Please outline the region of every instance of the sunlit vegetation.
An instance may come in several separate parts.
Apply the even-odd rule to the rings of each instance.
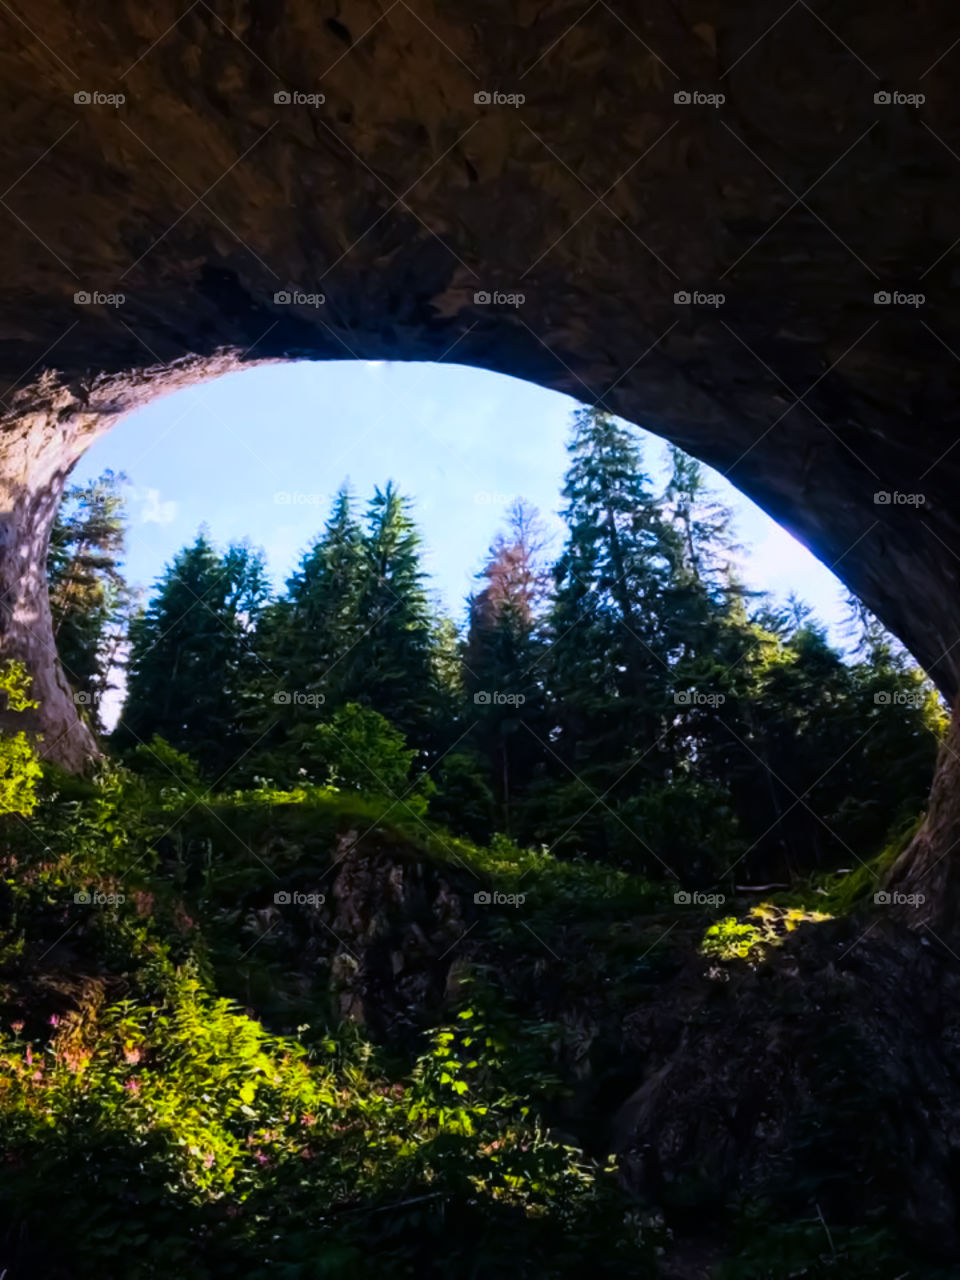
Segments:
[[[6,715],[0,750],[0,1272],[60,1277],[413,1277],[669,1276],[687,1231],[717,1280],[928,1277],[888,1222],[823,1219],[820,1130],[792,1186],[727,1195],[721,1222],[690,1157],[689,1178],[639,1193],[612,1151],[611,1118],[643,1082],[655,1043],[624,1040],[630,1019],[662,1008],[667,1035],[717,1019],[714,994],[764,980],[776,1009],[775,966],[797,940],[860,910],[919,816],[944,716],[937,694],[873,618],[858,618],[855,653],[840,654],[800,603],[781,609],[738,583],[729,514],[711,497],[698,464],[676,451],[662,492],[645,473],[633,433],[603,413],[582,410],[575,421],[564,493],[567,540],[555,561],[547,557],[535,514],[520,502],[483,565],[461,629],[433,608],[410,504],[389,484],[359,514],[345,490],[282,593],[272,592],[262,557],[245,544],[218,550],[205,533],[180,552],[135,617],[122,572],[122,478],[70,492],[52,545],[51,582],[59,651],[83,712],[97,728],[102,698],[128,648],[126,704],[103,757],[85,779],[42,766],[17,717],[32,706],[28,673],[14,662],[0,676]],[[823,1079],[854,1052],[841,1035],[823,1042]]]

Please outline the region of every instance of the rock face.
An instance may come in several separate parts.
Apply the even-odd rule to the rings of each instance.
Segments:
[[[48,753],[74,768],[93,750],[52,654],[42,568],[47,531],[65,475],[90,440],[154,395],[255,361],[362,357],[453,361],[487,367],[591,400],[665,435],[720,469],[818,553],[909,646],[950,697],[960,688],[960,538],[957,361],[958,116],[955,82],[960,13],[946,0],[864,7],[716,3],[582,4],[567,0],[497,0],[473,9],[444,0],[199,4],[48,0],[41,18],[17,5],[0,9],[0,82],[6,126],[0,133],[0,407],[0,618],[3,652],[25,656],[35,674]]]
[[[669,994],[659,990],[624,1023],[624,1048],[645,1082],[621,1109],[613,1127],[627,1183],[664,1204],[677,1223],[700,1231],[734,1196],[760,1197],[780,1210],[793,1211],[807,1194],[828,1222],[897,1224],[932,1251],[956,1260],[958,1248],[956,1182],[960,1093],[957,1053],[957,965],[951,953],[935,945],[919,946],[913,936],[887,921],[873,924],[848,918],[802,928],[762,964],[709,972],[701,959]]]

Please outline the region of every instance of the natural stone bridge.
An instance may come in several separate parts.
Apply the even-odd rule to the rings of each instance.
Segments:
[[[957,269],[960,262],[960,11],[946,0],[878,4],[621,0],[492,0],[474,7],[443,0],[193,0],[158,0],[153,4],[12,0],[0,8],[0,80],[5,120],[0,139],[0,406],[2,413],[0,579],[3,652],[26,657],[34,676],[47,754],[78,768],[93,749],[54,659],[44,577],[46,536],[67,472],[91,441],[152,396],[259,361],[355,357],[454,361],[510,373],[603,405],[666,436],[720,469],[815,551],[902,638],[951,699],[960,687],[960,553]],[[951,799],[960,782],[942,767],[929,830],[910,859],[932,866],[960,835]],[[945,857],[928,883],[943,881],[954,860]]]

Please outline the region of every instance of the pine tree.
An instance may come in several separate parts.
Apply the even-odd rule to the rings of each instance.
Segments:
[[[248,684],[262,665],[251,642],[268,591],[262,554],[243,544],[232,544],[220,555],[202,530],[193,544],[181,550],[163,574],[145,611],[131,625],[127,696],[114,740],[120,747],[132,747],[159,735],[177,750],[193,755],[209,778],[221,781],[247,749],[241,714]]]
[[[125,475],[107,470],[92,483],[71,486],[65,494],[51,532],[47,568],[53,629],[58,655],[79,705],[88,706],[95,723],[99,723],[100,703],[109,686],[110,672],[118,658],[118,639],[122,634],[133,596],[121,570],[126,533]]]
[[[711,490],[702,463],[671,443],[668,448],[671,470],[664,494],[665,516],[678,531],[683,567],[692,578],[709,589],[723,591],[729,584],[738,548],[731,534],[733,517],[731,510],[720,501]]]
[[[482,760],[485,785],[495,798],[497,827],[510,835],[517,829],[513,811],[543,755],[540,742],[547,729],[544,723],[544,692],[538,664],[544,648],[539,626],[549,577],[540,558],[546,542],[537,511],[518,500],[510,511],[508,533],[499,535],[491,547],[488,561],[478,576],[486,585],[468,600],[469,625],[464,658],[466,692],[473,702],[466,712],[474,721],[468,742]]]
[[[554,570],[555,594],[550,617],[550,680],[558,728],[551,753],[563,768],[553,768],[560,801],[551,800],[554,826],[571,822],[589,809],[591,813],[570,832],[571,847],[606,848],[611,798],[599,806],[592,803],[628,774],[631,788],[659,767],[657,746],[670,693],[668,596],[680,555],[675,533],[664,519],[643,468],[639,445],[632,430],[598,409],[577,410],[564,489],[567,541]]]
[[[438,713],[441,701],[435,654],[436,622],[425,587],[426,576],[421,563],[421,538],[409,513],[410,504],[390,482],[382,492],[378,487],[369,505],[362,545],[362,566],[356,609],[359,634],[342,660],[341,690],[345,700],[375,709],[403,733],[411,745],[425,751],[435,745]]]
[[[351,691],[345,687],[349,668],[349,655],[362,630],[358,610],[364,567],[362,530],[353,514],[353,499],[346,485],[338,491],[324,531],[302,557],[297,571],[287,581],[285,595],[265,609],[255,644],[266,665],[256,684],[262,706],[251,719],[258,737],[271,721],[277,725],[266,744],[273,748],[286,739],[300,740],[301,731],[312,732],[322,706],[334,710],[350,700]]]

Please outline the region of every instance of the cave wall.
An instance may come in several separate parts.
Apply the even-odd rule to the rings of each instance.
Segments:
[[[206,3],[47,0],[37,11],[16,0],[0,9],[0,485],[0,646],[27,657],[36,675],[49,751],[73,767],[91,748],[52,656],[42,568],[47,527],[67,472],[88,442],[155,394],[261,360],[369,358],[444,360],[487,367],[593,401],[668,437],[721,470],[816,552],[903,639],[950,697],[960,688],[960,546],[956,275],[960,252],[957,68],[960,12],[943,0],[877,4],[649,3],[495,0],[477,8],[440,0]]]

